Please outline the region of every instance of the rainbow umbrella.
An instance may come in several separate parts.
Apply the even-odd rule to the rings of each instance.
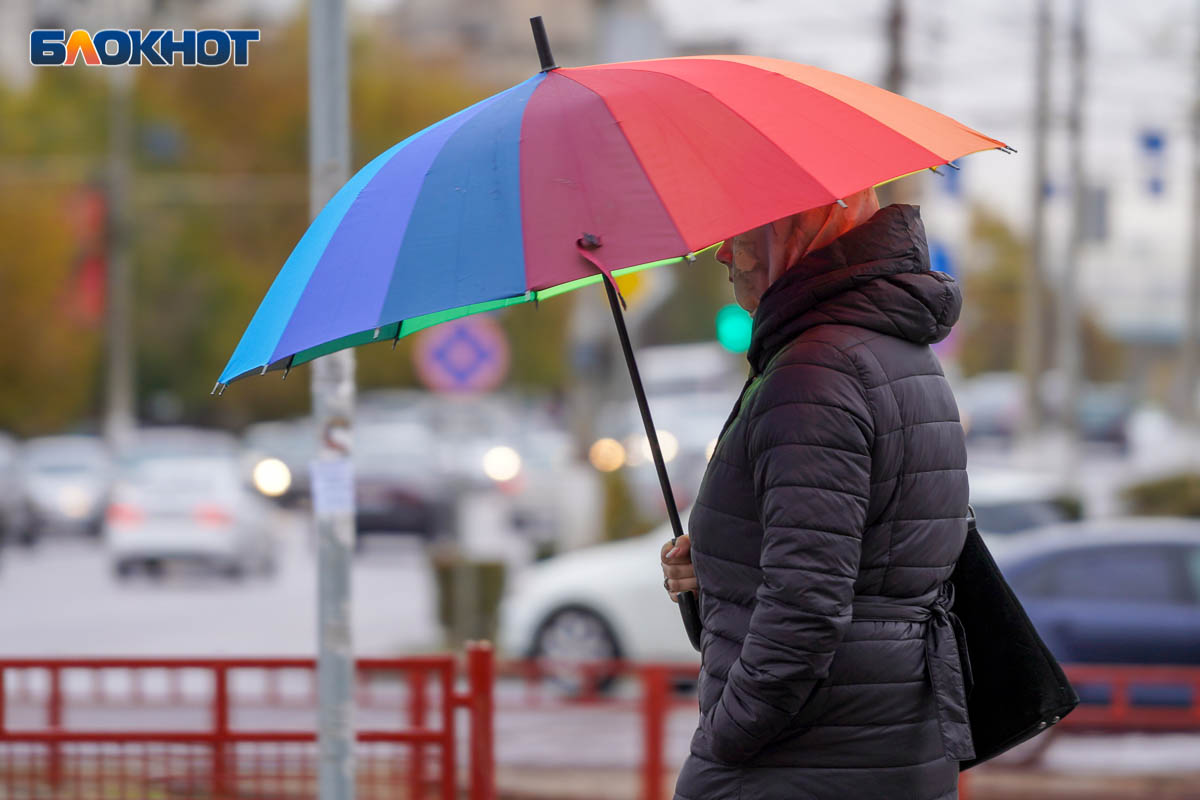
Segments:
[[[907,98],[832,72],[776,59],[742,56],[687,57],[571,68],[554,68],[546,47],[543,72],[406,138],[364,166],[320,212],[286,261],[219,378],[219,386],[250,374],[290,367],[344,347],[397,338],[454,317],[547,298],[621,272],[677,261],[741,231],[976,152],[1007,146]]]
[[[541,300],[603,279],[675,533],[682,530],[621,312],[613,275],[694,258],[695,253],[733,235],[788,215],[838,201],[858,191],[983,150],[1011,148],[923,105],[865,83],[817,68],[775,59],[730,55],[663,59],[572,68],[556,68],[539,17],[532,21],[542,72],[404,139],[366,165],[329,201],[297,244],[252,319],[213,391],[245,375],[292,367],[345,347],[397,338],[456,317]],[[681,610],[694,644],[698,642],[698,620],[691,594],[681,596]]]

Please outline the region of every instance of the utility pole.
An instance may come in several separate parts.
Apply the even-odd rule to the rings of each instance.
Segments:
[[[907,78],[906,67],[906,57],[904,47],[907,17],[905,0],[889,0],[884,26],[887,57],[883,84],[886,89],[897,94],[903,94]],[[912,181],[902,180],[888,183],[877,190],[881,206],[896,203],[914,202],[915,192]]]
[[[129,254],[130,230],[128,210],[133,132],[131,93],[134,70],[119,67],[107,69],[109,88],[109,134],[106,184],[108,244],[106,281],[106,393],[103,432],[109,448],[114,451],[125,445],[136,427],[134,358],[132,324],[133,309]],[[111,0],[112,19],[124,19],[123,0]]]
[[[311,382],[313,413],[319,437],[317,461],[312,465],[313,504],[318,547],[318,800],[353,800],[355,787],[353,703],[354,665],[350,621],[350,566],[354,548],[354,487],[351,463],[353,414],[355,402],[355,357],[349,348],[320,358],[312,363]],[[309,29],[309,120],[310,212],[314,218],[347,180],[349,158],[348,65],[345,0],[310,0]]]
[[[1028,445],[1041,430],[1041,413],[1038,387],[1042,366],[1041,349],[1043,345],[1043,308],[1042,279],[1044,271],[1045,201],[1049,66],[1051,26],[1049,0],[1037,0],[1035,22],[1036,27],[1034,69],[1035,95],[1032,149],[1033,174],[1030,203],[1032,217],[1029,252],[1022,278],[1021,314],[1018,360],[1024,381],[1023,414],[1020,437]]]
[[[1059,288],[1058,363],[1063,382],[1062,404],[1059,422],[1065,437],[1066,450],[1063,466],[1068,481],[1075,474],[1079,443],[1078,406],[1081,371],[1081,342],[1079,318],[1079,274],[1084,232],[1085,175],[1084,170],[1083,112],[1086,89],[1087,56],[1086,51],[1085,0],[1072,0],[1070,27],[1070,84],[1067,120],[1070,199],[1069,239]]]
[[[1197,383],[1200,371],[1200,225],[1195,223],[1200,217],[1200,0],[1196,1],[1195,13],[1197,29],[1194,62],[1194,89],[1191,108],[1192,160],[1191,215],[1189,253],[1189,273],[1184,318],[1184,330],[1181,346],[1179,379],[1176,389],[1176,414],[1180,421],[1192,428],[1200,424],[1197,406]]]

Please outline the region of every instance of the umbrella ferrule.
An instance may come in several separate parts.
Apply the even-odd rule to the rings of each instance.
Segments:
[[[547,72],[558,68],[554,61],[550,48],[544,24],[541,16],[530,17],[530,22],[541,67],[541,72]]]

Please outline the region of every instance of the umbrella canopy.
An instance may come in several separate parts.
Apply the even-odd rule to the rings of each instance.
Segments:
[[[909,99],[833,72],[775,59],[726,55],[631,62],[547,70],[403,140],[363,167],[327,204],[294,249],[258,309],[218,381],[222,385],[245,375],[299,364],[344,347],[398,337],[455,317],[552,296],[615,273],[673,261],[768,221],[839,200],[863,189],[985,149],[1007,146]]]

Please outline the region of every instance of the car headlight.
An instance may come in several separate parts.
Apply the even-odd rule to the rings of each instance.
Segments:
[[[613,472],[625,464],[626,458],[626,448],[618,441],[608,437],[599,439],[589,448],[588,457],[591,464],[598,470],[602,472]]]
[[[282,495],[290,488],[292,481],[291,471],[284,462],[276,458],[266,458],[259,461],[253,469],[252,478],[255,487],[263,494],[269,497],[278,497]]]
[[[94,497],[84,488],[77,486],[65,486],[56,494],[56,504],[61,513],[72,519],[82,519],[88,516],[94,506]]]
[[[625,463],[629,466],[635,467],[645,463],[652,463],[653,455],[648,436],[643,435],[633,435],[627,440],[626,457]],[[659,429],[657,433],[660,449],[665,463],[669,463],[678,455],[679,447],[678,439],[670,431]]]
[[[485,474],[491,479],[499,483],[511,480],[519,474],[521,467],[521,459],[516,450],[507,446],[496,446],[489,449],[484,455],[482,461],[482,467]]]

